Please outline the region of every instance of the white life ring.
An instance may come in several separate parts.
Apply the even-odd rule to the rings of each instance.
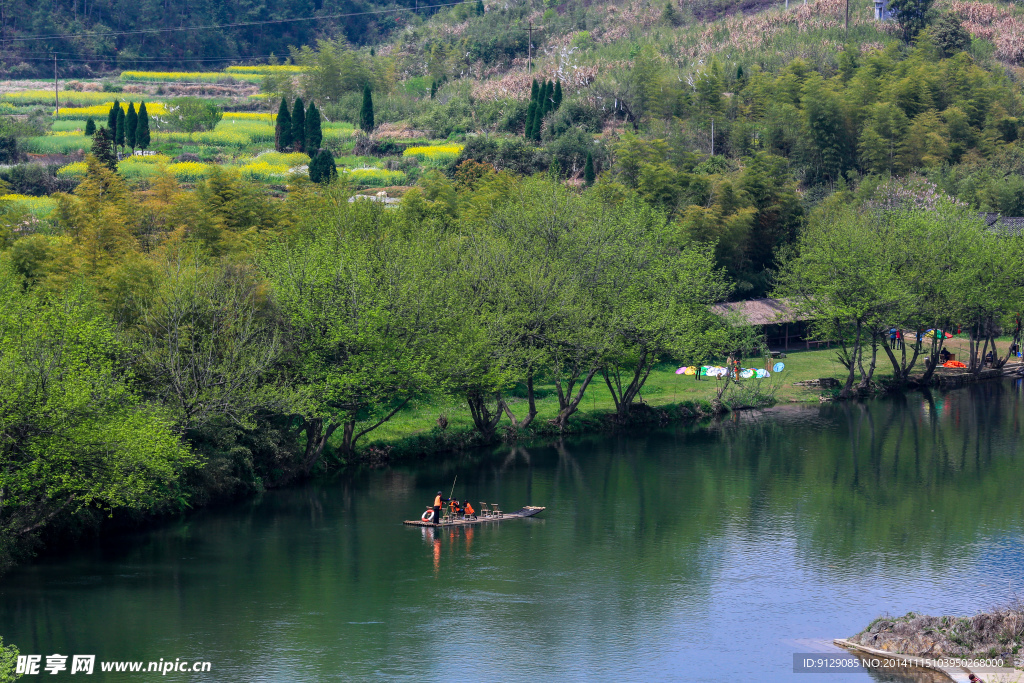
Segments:
[[[434,522],[434,509],[427,509],[421,516],[421,520],[427,522]]]

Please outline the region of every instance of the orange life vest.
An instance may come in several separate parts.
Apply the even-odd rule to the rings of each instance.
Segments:
[[[476,513],[475,512],[470,503],[467,502],[465,508],[466,514],[472,515]]]
[[[442,499],[440,495],[436,495],[434,503],[434,507],[441,507],[442,505]]]

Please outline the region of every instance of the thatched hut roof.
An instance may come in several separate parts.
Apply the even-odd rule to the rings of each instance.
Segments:
[[[807,320],[809,316],[798,313],[796,308],[791,302],[784,299],[761,298],[752,300],[715,304],[710,309],[716,314],[724,317],[737,315],[748,324],[755,325],[765,325],[785,323]]]

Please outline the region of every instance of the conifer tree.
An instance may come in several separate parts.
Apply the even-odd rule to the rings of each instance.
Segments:
[[[119,100],[115,99],[108,113],[107,128],[108,131],[111,135],[111,139],[113,139],[112,133],[116,126],[117,112],[120,107]]]
[[[116,129],[114,133],[114,146],[123,148],[125,144],[126,122],[124,110],[118,106],[116,118]]]
[[[539,94],[539,87],[536,79],[533,79],[531,90],[531,101],[537,101]]]
[[[543,95],[543,112],[545,116],[553,109],[553,103],[552,101],[554,92],[554,87],[552,82],[549,80],[544,84]]]
[[[292,143],[293,147],[296,152],[300,152],[304,151],[305,132],[305,109],[302,97],[296,99],[291,117]]]
[[[563,96],[560,80],[558,80],[555,85],[555,89],[553,98],[554,106],[554,110],[558,110],[562,102]]]
[[[374,111],[371,90],[368,82],[364,87],[362,108],[360,115],[360,127],[364,132],[369,133],[374,129]]]
[[[98,160],[113,171],[117,171],[117,160],[112,150],[112,140],[107,128],[100,126],[94,134],[91,152]]]
[[[309,165],[309,172],[310,180],[317,183],[328,184],[337,177],[337,172],[333,155],[328,149],[321,149],[311,161]]]
[[[483,4],[482,0],[477,0],[476,9],[476,15],[484,15],[485,11],[485,8]]]
[[[85,136],[93,136],[96,131],[96,126],[94,121],[92,117],[89,117],[86,123],[85,130]]]
[[[529,140],[533,139],[533,129],[538,105],[536,101],[531,101],[528,108],[524,130],[524,135],[525,139]]]
[[[138,118],[134,103],[130,103],[125,119],[125,144],[134,151],[136,147],[136,141],[138,122]]]
[[[430,98],[431,100],[435,99],[436,93],[437,93],[438,85],[435,79],[432,83],[430,90]]]
[[[322,141],[321,117],[319,111],[315,106],[315,103],[311,102],[305,116],[305,150],[312,155],[320,148]]]
[[[591,152],[588,151],[585,164],[584,173],[584,183],[586,187],[592,186],[596,178],[593,160]]]
[[[275,144],[277,151],[282,152],[286,151],[290,146],[292,141],[292,135],[291,118],[286,100],[283,98],[280,105],[276,121],[275,132]]]
[[[149,147],[151,140],[148,112],[144,100],[140,105],[138,112],[138,121],[136,131],[136,147],[145,150]]]

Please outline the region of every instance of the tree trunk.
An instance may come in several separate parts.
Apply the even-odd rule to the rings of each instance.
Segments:
[[[943,348],[945,338],[943,333],[941,340],[937,332],[933,336],[931,347],[928,358],[926,360],[926,370],[922,377],[921,383],[926,386],[930,381],[939,363],[940,356]],[[921,349],[920,344],[916,343],[916,336],[915,338],[915,358]],[[932,329],[937,331],[939,323],[935,321]]]
[[[865,390],[869,388],[873,378],[873,374],[877,364],[877,354],[879,339],[879,334],[877,330],[871,330],[871,359],[868,371],[865,373],[861,363],[862,378],[857,390]]]
[[[528,411],[527,415],[521,423],[516,418],[507,402],[503,400],[500,401],[500,406],[509,418],[513,426],[518,429],[526,428],[533,420],[537,414],[535,402],[535,396],[533,380],[533,375],[531,374],[527,377]]]
[[[910,374],[915,366],[919,355],[919,349],[915,347],[914,353],[909,364],[907,362],[906,344],[904,339],[901,351],[901,359],[898,360],[889,345],[883,343],[883,347],[887,354],[894,369],[894,379],[898,385],[904,385],[909,379]]]
[[[645,349],[637,363],[630,383],[623,389],[620,374],[616,365],[614,373],[610,373],[607,366],[601,370],[614,402],[618,419],[624,419],[628,417],[633,400],[637,395],[648,377],[653,365],[648,366],[649,355]]]
[[[325,445],[340,424],[333,421],[329,422],[325,430],[324,425],[324,420],[320,418],[306,418],[302,429],[306,432],[306,445],[302,468],[305,476],[309,476],[313,468],[321,456]]]
[[[557,378],[555,382],[559,403],[559,412],[553,423],[561,429],[565,427],[570,416],[576,412],[587,388],[599,369],[594,366],[588,373],[580,385],[579,389],[574,397],[572,393],[579,374],[574,374],[569,380],[564,392],[561,379]]]
[[[996,358],[996,363],[993,367],[1003,368],[1010,358],[1012,354],[1012,350],[1015,345],[1019,346],[1022,328],[1022,321],[1020,316],[1016,316],[1015,325],[1011,343],[1009,346],[1006,356],[1000,359],[994,354],[994,358]]]
[[[855,333],[853,349],[849,356],[848,371],[848,376],[845,384],[840,393],[839,398],[844,399],[849,398],[852,393],[853,386],[856,373],[859,355],[861,351],[862,325],[861,321],[856,321]]]
[[[467,400],[476,428],[486,440],[490,440],[494,438],[496,425],[502,420],[503,404],[500,394],[496,394],[497,403],[493,414],[487,404],[487,397],[478,391],[467,392]]]

